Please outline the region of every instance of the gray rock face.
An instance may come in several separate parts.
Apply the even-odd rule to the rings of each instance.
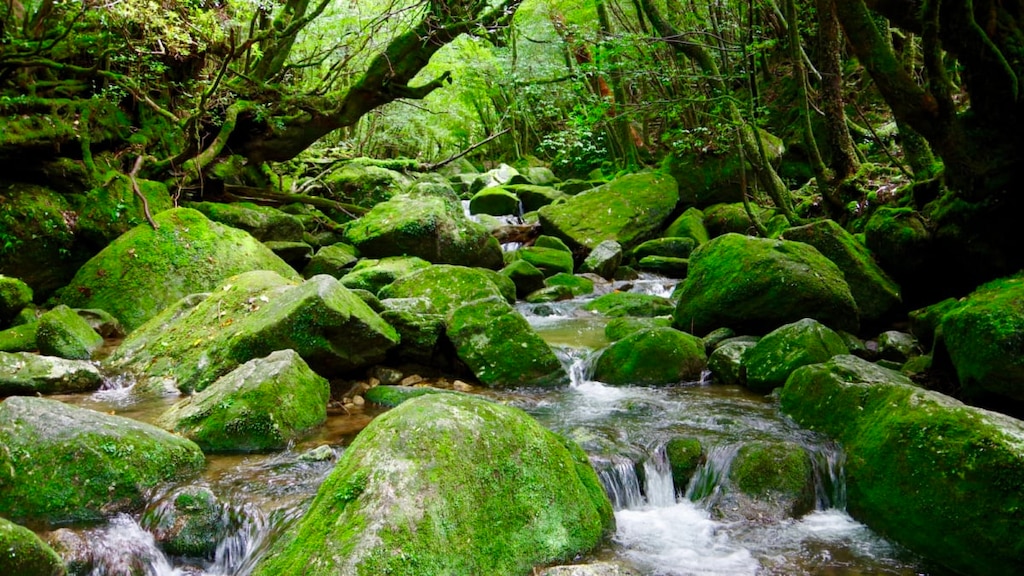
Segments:
[[[326,420],[326,409],[330,394],[330,387],[327,380],[315,374],[294,350],[279,350],[265,357],[251,360],[213,382],[209,387],[178,402],[160,417],[158,424],[197,443],[206,452],[252,452],[284,449],[291,442]]]
[[[306,514],[293,530],[279,539],[253,572],[257,576],[303,573],[312,576],[343,574],[527,574],[534,567],[592,549],[613,526],[612,508],[587,457],[578,446],[550,432],[520,410],[460,394],[429,394],[406,401],[374,420],[346,450]]]
[[[183,391],[201,390],[243,363],[278,350],[293,349],[318,373],[328,376],[369,366],[384,359],[387,351],[398,343],[398,334],[364,302],[332,277],[324,275],[316,276],[300,284],[295,284],[271,272],[255,271],[230,278],[210,295],[196,304],[183,300],[131,334],[106,362],[113,370],[133,373],[142,379],[145,388],[176,387]]]
[[[138,421],[71,406],[58,401],[31,397],[9,397],[0,406],[0,515],[16,520],[58,523],[99,519],[118,512],[138,509],[143,503],[146,492],[160,482],[191,477],[204,467],[205,459],[199,447],[187,440]]]
[[[613,240],[606,240],[597,245],[584,260],[580,267],[580,273],[591,273],[596,274],[607,280],[613,278],[623,258],[623,253],[621,245],[617,242]]]
[[[42,356],[29,353],[12,353],[0,352],[0,396],[19,395],[54,394],[97,390],[102,384],[102,375],[94,365],[86,361],[70,360],[57,357]]]

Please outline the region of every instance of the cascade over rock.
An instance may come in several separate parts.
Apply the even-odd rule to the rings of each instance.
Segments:
[[[466,574],[527,574],[534,566],[570,559],[595,547],[613,526],[612,508],[587,457],[577,445],[547,430],[520,410],[464,395],[432,394],[408,400],[376,419],[357,436],[321,487],[308,512],[292,530],[281,536],[254,571],[256,576],[300,573],[310,575],[402,573],[407,575]]]
[[[716,238],[697,248],[690,257],[689,274],[679,294],[674,316],[675,326],[699,335],[720,327],[728,327],[742,333],[764,333],[784,324],[810,317],[834,329],[855,332],[859,326],[857,306],[842,273],[837,266],[808,244],[743,236],[738,234],[727,234]]]
[[[824,363],[800,367],[789,377],[781,394],[781,408],[803,426],[823,432],[841,443],[847,455],[846,465],[848,509],[852,515],[880,533],[937,562],[963,574],[992,575],[1018,574],[1024,555],[1024,423],[1013,418],[966,405],[944,395],[916,387],[907,377],[853,356],[840,355]]]
[[[298,278],[296,272],[268,248],[245,232],[211,221],[199,212],[188,208],[178,208],[165,211],[153,217],[159,229],[143,223],[122,235],[80,268],[71,282],[61,293],[61,302],[73,308],[100,308],[114,315],[128,331],[132,331],[184,296],[209,291],[230,276],[253,270],[269,270],[290,279]]]

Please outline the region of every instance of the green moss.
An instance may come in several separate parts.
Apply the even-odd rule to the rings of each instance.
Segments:
[[[594,282],[588,278],[574,275],[570,273],[561,272],[545,278],[545,285],[549,287],[556,286],[565,286],[569,288],[573,296],[581,296],[591,294],[594,289]]]
[[[340,278],[341,283],[349,289],[363,289],[375,294],[379,293],[382,289],[404,275],[429,267],[430,263],[420,258],[411,256],[397,256],[378,259],[360,259],[351,270]]]
[[[774,388],[782,386],[793,371],[802,366],[826,361],[834,356],[849,353],[840,335],[813,319],[805,319],[783,326],[764,336],[753,346],[743,352],[742,362],[745,367],[746,384],[750,389],[761,392],[769,392]]]
[[[181,297],[211,290],[227,277],[254,269],[274,271],[288,278],[297,278],[295,271],[264,246],[245,233],[210,221],[199,212],[184,208],[164,211],[154,217],[159,228],[154,230],[149,224],[140,225],[122,236],[81,267],[59,297],[63,303],[75,308],[101,308],[113,314],[128,331],[133,330]]]
[[[500,271],[501,274],[512,280],[516,287],[516,295],[520,298],[525,298],[526,295],[545,287],[544,274],[537,268],[525,260],[517,260],[512,262]]]
[[[620,340],[642,330],[660,327],[669,327],[671,323],[671,319],[667,317],[638,317],[627,316],[616,318],[609,320],[605,327],[605,336],[611,341],[615,341]]]
[[[573,257],[570,252],[561,249],[534,245],[521,248],[511,253],[509,257],[510,261],[523,260],[529,263],[541,271],[545,276],[549,277],[559,273],[572,274],[574,267]]]
[[[496,216],[509,215],[518,215],[520,211],[519,206],[520,202],[518,197],[514,193],[499,187],[486,188],[474,194],[470,201],[470,214],[487,214]]]
[[[0,274],[0,326],[5,326],[15,318],[20,311],[32,303],[33,293],[30,287],[21,280]]]
[[[72,200],[79,216],[76,232],[83,239],[101,248],[133,228],[147,222],[144,205],[135,192],[131,182],[127,176],[119,175],[105,185],[90,190],[84,194],[73,196]],[[136,183],[141,193],[146,199],[151,216],[173,208],[170,192],[163,183],[137,178]]]
[[[959,300],[952,298],[948,298],[939,302],[910,312],[909,315],[911,331],[926,349],[930,349],[935,340],[936,332],[941,323],[943,316],[959,306]]]
[[[632,254],[635,259],[639,261],[648,256],[659,256],[686,259],[697,245],[693,238],[689,237],[664,237],[647,241],[635,248]]]
[[[383,298],[412,298],[423,297],[429,299],[439,313],[446,315],[466,302],[494,296],[505,300],[505,295],[496,283],[494,278],[483,270],[459,266],[443,265],[435,265],[403,276],[380,291],[379,296]]]
[[[659,274],[672,278],[685,278],[688,273],[689,263],[688,259],[659,256],[652,256],[641,258],[637,264],[637,268],[643,271]]]
[[[545,233],[559,237],[573,250],[591,250],[604,240],[614,240],[627,250],[657,235],[674,209],[679,198],[675,180],[670,176],[654,173],[643,173],[624,176],[604,185],[569,198],[566,202],[549,205],[541,208],[538,212]]]
[[[34,533],[30,530],[0,517],[0,573],[21,576],[62,576],[65,572],[63,561],[57,553]]]
[[[704,211],[705,217],[704,224],[709,236],[713,238],[719,236],[730,233],[734,233],[746,235],[755,233],[756,229],[742,203],[728,203],[709,206]],[[764,223],[775,214],[770,208],[754,207],[756,216]]]
[[[611,317],[635,316],[642,317],[651,317],[669,315],[673,312],[674,304],[666,298],[644,294],[624,292],[614,292],[599,297],[589,302],[584,306],[585,310]]]
[[[135,510],[143,504],[146,491],[161,482],[191,477],[203,468],[205,460],[198,446],[189,441],[137,421],[70,406],[57,401],[28,397],[10,397],[0,405],[0,440],[9,455],[5,468],[11,476],[0,477],[0,514],[15,520],[58,523],[99,519],[116,512]]]
[[[213,221],[246,231],[260,241],[301,241],[303,237],[303,225],[299,218],[271,207],[258,205],[250,202],[227,203],[211,202],[190,202],[185,205],[202,213]]]
[[[613,521],[611,506],[584,454],[519,411],[467,396],[443,394],[412,399],[373,421],[354,441],[320,489],[309,511],[292,533],[280,540],[255,570],[256,575],[292,573],[319,574],[521,574],[540,564],[567,560],[595,546],[610,531]],[[416,435],[403,434],[403,430],[418,430]]]
[[[427,394],[450,393],[456,393],[446,390],[423,386],[416,387],[404,386],[392,386],[378,385],[366,391],[364,397],[369,401],[387,407],[392,408],[408,400]]]
[[[677,494],[685,493],[690,480],[697,470],[704,462],[706,456],[699,440],[695,438],[681,437],[674,437],[666,445],[666,453],[671,467],[673,483]]]
[[[103,338],[93,330],[91,326],[72,309],[63,305],[59,305],[42,315],[39,320],[36,335],[36,342],[42,354],[68,359],[81,360],[89,360],[93,353],[103,345]]]
[[[746,383],[747,377],[746,363],[744,359],[745,353],[756,345],[758,341],[757,337],[742,336],[730,338],[720,343],[709,356],[708,367],[712,374],[715,384],[742,385]]]
[[[556,386],[568,383],[568,376],[561,364],[545,341],[538,335],[524,318],[504,301],[494,298],[470,302],[454,310],[449,316],[447,322],[447,335],[456,349],[457,355],[483,384],[496,387],[511,386]]]
[[[702,341],[692,335],[670,328],[652,328],[642,330],[614,343],[602,352],[595,365],[594,379],[612,385],[662,385],[699,380],[707,362]]]
[[[790,378],[781,395],[781,407],[800,424],[822,431],[841,442],[847,454],[846,466],[849,513],[874,529],[930,559],[959,572],[979,574],[1016,574],[1024,553],[1024,471],[1024,426],[1017,420],[964,405],[945,396],[916,388],[906,377],[851,356],[838,356],[826,363],[799,368]]]
[[[44,299],[54,290],[66,284],[70,280],[78,266],[91,255],[76,240],[73,224],[77,215],[72,206],[65,197],[52,190],[39,186],[24,184],[14,184],[0,191],[0,274],[18,278],[33,288],[36,298]]]
[[[306,278],[319,274],[327,274],[337,278],[342,278],[346,273],[358,260],[358,251],[350,245],[339,242],[330,245],[321,247],[309,261],[302,271],[302,275]]]
[[[730,478],[740,491],[756,500],[781,500],[801,503],[795,515],[807,512],[813,507],[814,502],[812,466],[809,454],[798,444],[784,442],[757,442],[744,445],[737,454],[730,470]]]
[[[36,339],[36,333],[39,325],[37,321],[36,322],[16,326],[0,332],[0,351],[5,352],[25,352],[37,350]]]
[[[692,240],[697,247],[709,240],[708,232],[704,225],[705,214],[700,209],[691,207],[686,210],[667,227],[662,234],[662,238],[686,238]]]

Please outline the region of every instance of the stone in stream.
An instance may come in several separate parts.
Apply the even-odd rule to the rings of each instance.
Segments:
[[[496,297],[472,301],[453,310],[447,318],[447,334],[459,358],[469,367],[480,382],[489,387],[559,386],[569,383],[569,376],[551,348],[519,313],[505,301]]]
[[[628,250],[657,235],[679,200],[678,188],[674,179],[668,175],[656,173],[641,173],[627,175],[601,186],[570,197],[566,201],[542,207],[538,212],[545,233],[563,239],[571,250],[592,250],[605,240],[613,240],[619,243],[623,249]]]
[[[103,382],[101,373],[92,363],[80,360],[71,360],[22,352],[16,353],[0,352],[0,396],[21,395],[54,394],[91,391],[100,388]]]
[[[1024,273],[1012,277],[993,281],[980,287],[942,316],[940,324],[943,344],[954,366],[965,397],[979,399],[1024,401],[1024,291]]]
[[[705,227],[704,224],[705,213],[696,207],[691,207],[686,210],[667,227],[662,234],[660,238],[678,238],[689,239],[693,241],[695,247],[705,243],[710,239],[708,232]]]
[[[907,377],[852,356],[836,356],[827,362],[798,368],[789,378],[781,394],[781,409],[803,426],[819,431],[840,442],[846,454],[847,507],[850,514],[881,534],[958,573],[985,575],[1017,575],[1024,560],[1024,431],[1024,423],[1004,415],[969,406],[941,394],[916,387]]]
[[[809,318],[805,318],[796,322],[782,326],[764,336],[753,346],[743,351],[742,362],[744,369],[746,386],[752,390],[765,393],[771,392],[774,388],[783,386],[791,373],[801,366],[823,362],[836,355],[847,354],[848,350],[842,338],[835,332],[819,322]]]
[[[24,282],[19,279],[0,274],[0,327],[5,327],[17,316],[20,311],[32,303],[33,295],[32,289]]]
[[[657,256],[684,259],[687,259],[692,252],[696,247],[696,243],[691,237],[663,237],[647,241],[635,248],[632,253],[633,258],[639,261],[648,256]]]
[[[380,313],[382,319],[395,329],[400,337],[400,345],[389,351],[388,358],[399,363],[409,362],[429,366],[445,367],[450,365],[450,355],[443,344],[443,337],[445,333],[445,316],[440,314],[428,298],[389,298],[381,301],[383,309]]]
[[[63,561],[59,555],[33,532],[27,528],[0,517],[0,574],[12,576],[63,576],[66,572]]]
[[[173,491],[151,504],[143,514],[139,524],[152,534],[163,550],[172,555],[199,558],[213,559],[219,542],[234,528],[237,521],[209,488],[198,486],[187,486]]]
[[[470,200],[469,208],[471,214],[486,214],[495,216],[512,215],[519,215],[520,211],[519,207],[520,201],[516,194],[501,187],[490,187],[476,192]]]
[[[787,323],[810,317],[836,330],[856,331],[859,325],[857,307],[842,273],[837,266],[808,244],[743,236],[738,234],[725,234],[699,247],[691,256],[687,280],[679,291],[674,320],[677,327],[699,335],[720,327],[730,327],[741,333],[765,333]]]
[[[177,208],[156,214],[153,219],[159,228],[155,229],[147,223],[139,225],[118,238],[80,268],[71,282],[60,294],[60,302],[74,308],[99,308],[113,314],[129,332],[134,330],[182,297],[211,290],[229,276],[252,270],[272,271],[288,279],[298,279],[296,272],[268,248],[245,232],[211,221],[197,211],[185,208]]]
[[[670,465],[673,483],[676,494],[685,494],[688,485],[698,469],[706,460],[706,454],[700,440],[695,438],[678,436],[670,439],[665,448]]]
[[[770,520],[779,521],[789,518],[798,518],[814,509],[815,501],[815,492],[811,458],[806,450],[797,443],[782,441],[757,441],[744,444],[738,451],[730,467],[729,480],[733,489],[732,493],[715,508],[727,517],[734,515],[733,510],[737,510],[739,515],[747,519],[763,521]]]
[[[613,292],[599,297],[587,303],[582,309],[613,318],[629,316],[644,317],[653,317],[670,315],[675,307],[673,303],[666,298],[652,295],[628,292]]]
[[[103,338],[89,324],[72,309],[64,305],[59,305],[40,316],[36,336],[36,343],[41,354],[73,360],[87,360],[103,345]]]
[[[265,356],[277,350],[293,349],[318,373],[328,377],[366,367],[382,361],[399,339],[397,332],[358,297],[329,275],[319,275],[297,284],[269,271],[253,271],[230,278],[204,298],[183,299],[132,333],[106,362],[113,371],[131,373],[140,378],[140,389],[160,390],[169,387],[188,392],[199,391],[247,361]]]
[[[614,343],[602,352],[595,365],[594,379],[612,385],[661,385],[700,380],[702,371],[706,368],[707,360],[702,341],[694,336],[669,327],[644,329]]]
[[[159,418],[158,425],[195,442],[207,453],[226,452],[252,452],[280,450],[326,420],[326,407],[331,392],[327,380],[313,372],[294,350],[276,351],[265,357],[251,360],[219,378],[203,390],[176,403]]]
[[[613,278],[623,258],[623,253],[621,245],[617,242],[613,240],[605,240],[597,245],[584,260],[580,267],[580,273],[588,273],[595,274],[607,280]]]
[[[205,459],[201,450],[192,442],[145,423],[68,405],[55,400],[31,397],[9,397],[0,404],[0,515],[18,521],[54,524],[98,520],[122,511],[137,510],[143,505],[148,491],[159,483],[190,478],[204,468]]]
[[[375,258],[406,255],[418,257],[436,264],[456,264],[496,269],[501,267],[503,263],[501,247],[496,239],[482,226],[468,219],[458,201],[447,196],[422,193],[397,195],[389,200],[375,205],[369,212],[347,226],[346,239],[366,257]]]
[[[746,351],[754,347],[760,338],[751,336],[740,336],[726,339],[715,347],[708,360],[708,368],[716,384],[735,385],[742,385],[746,383],[746,369],[743,358]]]
[[[522,411],[466,395],[434,394],[411,399],[373,420],[346,449],[303,518],[279,538],[256,567],[253,575],[399,574],[430,576],[438,574],[526,574],[536,567],[593,550],[614,528],[611,504],[586,456],[577,445],[547,430]]]

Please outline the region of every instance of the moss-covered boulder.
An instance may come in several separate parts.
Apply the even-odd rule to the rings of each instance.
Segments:
[[[101,308],[113,314],[128,331],[133,330],[182,297],[211,290],[227,277],[251,270],[270,270],[288,278],[297,278],[295,271],[266,247],[245,232],[213,222],[197,211],[185,208],[163,211],[153,218],[160,228],[154,229],[148,224],[140,225],[118,238],[80,268],[71,282],[61,293],[61,302],[73,308]]]
[[[676,436],[669,440],[664,448],[670,465],[673,483],[676,494],[685,494],[690,481],[701,465],[705,462],[706,456],[701,442],[696,438]]]
[[[302,241],[304,229],[301,221],[298,217],[268,206],[264,206],[249,202],[228,203],[206,202],[191,202],[184,205],[202,213],[212,220],[247,232],[260,241]]]
[[[581,296],[593,293],[594,289],[594,283],[591,279],[584,277],[562,272],[550,276],[545,279],[545,285],[549,287],[556,286],[564,286],[569,288],[573,296]]]
[[[707,360],[702,341],[698,338],[681,331],[666,327],[642,330],[614,343],[602,352],[595,365],[594,379],[612,385],[662,385],[699,380],[707,364]]]
[[[894,330],[889,330],[878,335],[877,342],[877,351],[879,359],[903,364],[913,357],[921,354],[921,350],[918,342],[913,335],[905,332]]]
[[[627,292],[613,292],[599,297],[587,303],[582,309],[613,318],[626,316],[647,317],[665,316],[672,314],[675,306],[671,301],[666,298],[653,295]]]
[[[387,351],[398,343],[398,334],[358,297],[330,276],[319,275],[297,285],[272,272],[253,271],[230,278],[207,297],[184,299],[148,322],[130,335],[106,362],[112,370],[138,375],[146,388],[175,387],[186,392],[199,391],[247,361],[266,356],[277,350],[294,349],[317,373],[332,376],[369,366],[384,359]]]
[[[785,230],[785,239],[803,242],[811,245],[839,267],[857,304],[863,322],[875,322],[881,320],[901,302],[900,287],[881,269],[865,246],[833,220],[823,220],[814,223]]]
[[[366,158],[357,158],[340,166],[324,178],[324,183],[331,191],[334,198],[368,208],[395,196],[411,184],[411,179],[398,171],[374,164],[374,160]]]
[[[847,455],[846,466],[848,510],[856,518],[886,536],[933,561],[963,574],[1009,575],[1018,573],[1024,554],[1024,456],[1024,423],[1009,417],[965,405],[946,396],[918,388],[905,376],[852,356],[838,356],[825,363],[802,367],[792,374],[781,393],[781,408],[800,424],[825,433],[841,443]]]
[[[953,297],[913,311],[909,312],[910,330],[925,349],[931,349],[935,341],[936,332],[946,314],[959,306],[959,301]]]
[[[144,502],[147,491],[161,482],[188,478],[198,473],[205,465],[204,455],[194,443],[144,423],[42,398],[15,396],[0,403],[0,515],[18,521],[60,523],[99,519],[118,512],[138,509]]]
[[[0,327],[8,326],[13,319],[27,306],[32,303],[33,297],[33,291],[26,283],[19,279],[0,274]]]
[[[381,298],[426,298],[431,301],[438,313],[447,315],[467,302],[490,297],[497,297],[514,303],[514,284],[511,301],[495,281],[497,274],[493,275],[482,269],[447,265],[435,265],[404,276],[382,290],[380,294]],[[509,279],[501,277],[505,282]]]
[[[103,383],[102,375],[94,365],[85,361],[46,356],[21,352],[17,353],[0,352],[0,396],[18,395],[54,394],[90,391],[98,389]]]
[[[410,256],[395,256],[379,259],[362,259],[357,262],[354,267],[340,278],[341,284],[350,289],[363,289],[375,294],[379,293],[381,289],[390,284],[399,278],[414,271],[430,267],[431,263],[421,258]]]
[[[395,329],[400,337],[400,345],[388,352],[388,358],[398,363],[410,362],[430,366],[448,367],[451,363],[450,352],[444,345],[445,323],[446,315],[439,313],[429,298],[389,298],[381,301],[383,309],[380,313],[382,319]]]
[[[698,246],[706,242],[710,239],[708,232],[704,225],[705,213],[697,208],[691,207],[686,210],[671,223],[667,227],[660,237],[667,238],[688,238],[694,241],[695,245]]]
[[[749,161],[741,160],[741,156],[733,149],[726,153],[721,150],[706,152],[699,149],[694,149],[689,151],[670,154],[663,162],[663,169],[669,173],[679,182],[680,198],[681,202],[702,207],[721,202],[738,202],[742,200],[744,171],[747,179],[753,178],[754,170]],[[785,151],[785,146],[782,139],[763,130],[759,129],[761,143],[770,164],[777,165]]]
[[[219,542],[229,533],[236,518],[208,487],[201,486],[187,486],[172,491],[152,504],[143,514],[139,525],[152,534],[156,541],[165,552],[178,556],[197,558],[213,559]]]
[[[613,240],[605,240],[592,249],[581,264],[580,269],[580,273],[585,274],[595,274],[605,279],[609,279],[613,278],[623,258],[623,251],[619,243]]]
[[[749,216],[742,202],[731,203],[715,204],[704,209],[704,225],[710,238],[730,233],[736,233],[745,235],[756,233],[756,228]],[[770,209],[757,206],[752,206],[756,216],[765,224],[775,213]]]
[[[572,275],[574,268],[574,263],[572,253],[566,250],[536,245],[523,247],[511,253],[509,257],[511,261],[524,260],[543,272],[545,276],[552,276],[560,273]]]
[[[611,341],[615,341],[620,340],[642,330],[652,328],[667,327],[671,327],[671,318],[667,316],[657,317],[645,317],[624,316],[610,319],[605,326],[605,336]]]
[[[551,186],[543,185],[524,185],[518,185],[506,186],[505,189],[515,194],[521,201],[524,213],[538,210],[543,207],[558,201],[567,199],[569,195]]]
[[[36,339],[36,333],[39,325],[37,321],[19,325],[0,331],[0,352],[25,352],[37,350]]]
[[[0,573],[12,576],[62,576],[67,573],[62,559],[53,549],[29,529],[0,517]]]
[[[941,328],[945,347],[954,366],[964,394],[977,399],[1001,397],[1024,402],[1024,274],[1013,277],[994,281],[980,287],[957,306],[942,317]]]
[[[386,407],[393,408],[410,399],[429,394],[458,394],[458,392],[426,386],[377,385],[366,391],[364,396],[366,400]]]
[[[684,259],[688,258],[697,244],[691,237],[664,237],[658,238],[645,242],[634,249],[632,255],[638,261],[648,256],[658,256]]]
[[[568,374],[549,346],[520,314],[501,298],[492,297],[471,302],[455,309],[449,314],[447,322],[447,336],[455,347],[457,355],[472,371],[482,384],[490,387],[555,386],[567,384],[569,380]]]
[[[435,394],[409,400],[374,420],[352,443],[321,487],[308,512],[291,531],[281,536],[254,571],[255,576],[286,574],[396,574],[429,576],[439,574],[527,574],[536,566],[570,559],[595,547],[613,528],[612,508],[587,457],[578,446],[545,429],[520,410],[464,395]]]
[[[358,251],[352,246],[340,242],[319,248],[302,270],[303,277],[308,278],[320,274],[326,274],[338,278],[342,278],[359,259]]]
[[[756,345],[760,338],[748,336],[740,336],[726,339],[715,347],[708,360],[708,369],[711,373],[715,383],[729,385],[742,385],[746,383],[746,368],[744,360],[744,354]]]
[[[742,333],[765,333],[781,325],[810,317],[838,330],[856,331],[859,325],[857,307],[843,276],[837,266],[808,244],[727,234],[702,245],[691,255],[688,277],[678,295],[679,300],[674,317],[676,326],[699,334],[721,327],[730,327]]]
[[[679,198],[675,180],[666,175],[654,173],[643,173],[624,176],[597,188],[576,195],[564,202],[543,207],[538,212],[545,234],[556,236],[565,241],[571,249],[589,251],[605,240],[616,240],[626,251],[659,234],[666,220],[675,208]]]
[[[901,282],[922,272],[933,263],[926,254],[933,249],[932,243],[933,235],[926,218],[912,208],[907,207],[897,208],[883,206],[874,212],[865,225],[865,244],[878,258],[884,268],[894,274]]]
[[[638,261],[636,265],[638,269],[643,271],[657,274],[673,278],[687,278],[689,267],[689,260],[684,258],[680,258],[660,256],[646,256]]]
[[[501,247],[496,239],[482,226],[468,219],[461,206],[454,200],[443,196],[424,194],[402,194],[375,206],[363,216],[346,227],[346,239],[365,256],[373,258],[408,255],[418,257],[436,264],[454,264],[499,269],[503,263]]]
[[[528,294],[524,298],[527,303],[549,303],[559,301],[571,300],[574,296],[570,287],[562,285],[556,285],[552,286],[546,286]]]
[[[328,381],[313,372],[294,350],[280,350],[261,358],[250,360],[215,381],[203,390],[178,402],[159,418],[158,425],[195,442],[207,453],[224,452],[253,452],[284,449],[290,443],[326,420],[326,409],[330,394]]]
[[[126,175],[114,172],[117,176],[104,185],[93,188],[82,194],[76,191],[68,196],[78,216],[74,231],[79,242],[93,246],[98,249],[108,244],[124,233],[139,225],[147,222],[146,210],[153,216],[174,207],[172,195],[164,183],[138,178],[133,181]],[[145,198],[146,206],[140,198],[139,194]]]
[[[513,260],[499,272],[510,279],[515,285],[517,298],[524,298],[529,294],[545,287],[545,277],[543,272],[525,260]]]
[[[834,331],[817,321],[807,318],[780,327],[764,336],[755,345],[744,352],[742,360],[745,367],[746,385],[752,390],[766,393],[785,384],[787,377],[800,366],[824,362],[836,355],[848,354],[848,350],[842,338]]]
[[[782,441],[759,441],[745,444],[740,448],[730,467],[729,478],[738,493],[740,504],[729,504],[742,510],[742,514],[748,517],[762,519],[768,518],[779,519],[800,517],[814,509],[815,496],[812,461],[806,450],[797,443]]]
[[[474,194],[470,200],[469,207],[471,214],[485,214],[497,216],[508,215],[516,215],[520,214],[520,201],[516,194],[501,187],[486,188]]]
[[[92,354],[102,346],[103,338],[82,318],[72,309],[64,305],[58,305],[40,317],[36,334],[36,343],[41,354],[74,360],[87,360],[91,358]]]

